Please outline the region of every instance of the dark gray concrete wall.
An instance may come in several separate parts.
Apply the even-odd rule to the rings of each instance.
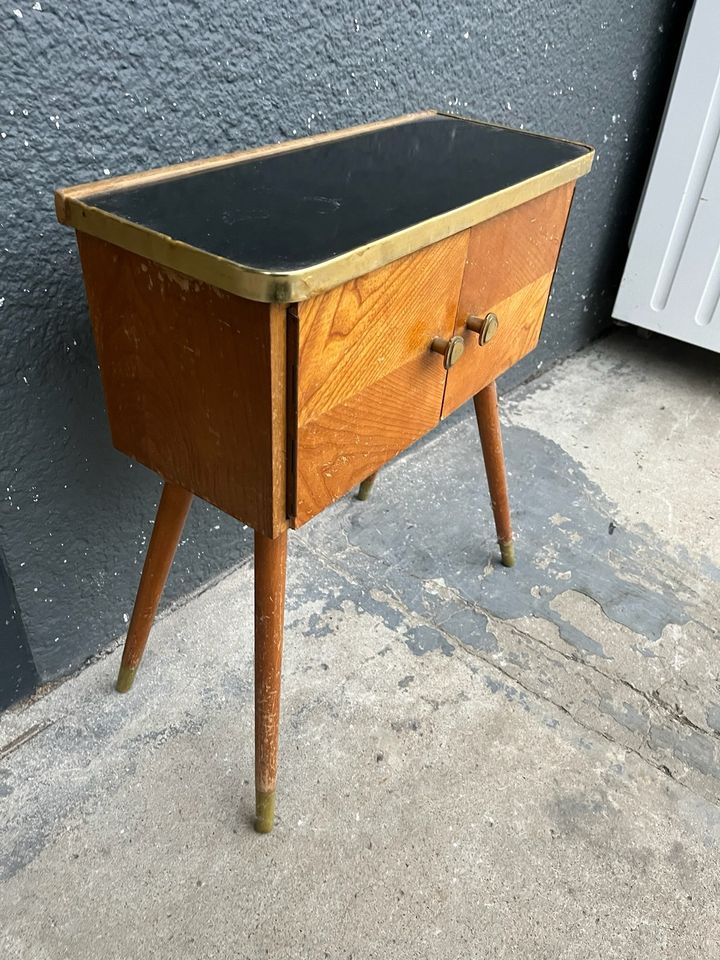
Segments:
[[[23,2],[0,12],[0,489],[3,515],[0,534],[38,668],[44,680],[69,672],[124,631],[158,494],[156,478],[111,450],[73,235],[54,222],[53,187],[325,130],[430,106],[590,142],[599,150],[595,170],[579,187],[540,348],[511,375],[514,383],[585,343],[607,325],[624,250],[676,56],[686,5],[668,0],[635,0],[635,4],[555,3],[519,0],[500,2],[299,2],[233,3],[88,0]],[[167,599],[186,593],[249,554],[249,531],[196,502],[169,584]]]

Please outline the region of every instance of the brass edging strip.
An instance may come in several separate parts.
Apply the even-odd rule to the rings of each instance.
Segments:
[[[286,310],[286,368],[287,372],[286,383],[286,517],[292,525],[297,513],[297,471],[299,384],[299,320],[297,304],[290,304]]]
[[[302,301],[371,271],[546,193],[587,173],[593,163],[594,151],[589,147],[587,153],[560,166],[449,212],[442,214],[321,263],[295,271],[274,273],[242,265],[202,250],[94,207],[72,194],[75,188],[57,193],[58,217],[64,223],[184,274],[233,294],[256,301],[287,303]]]

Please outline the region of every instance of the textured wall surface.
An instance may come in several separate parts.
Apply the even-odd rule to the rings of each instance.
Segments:
[[[45,680],[69,672],[124,631],[159,490],[156,478],[111,449],[73,235],[54,221],[52,192],[55,187],[306,134],[431,106],[592,143],[599,151],[593,173],[580,183],[540,348],[511,375],[514,382],[582,345],[607,324],[628,237],[676,56],[687,5],[666,0],[607,5],[588,0],[567,4],[530,0],[495,2],[295,2],[235,3],[87,0],[26,2],[9,0],[0,12],[0,487],[2,506],[0,535],[38,668]],[[165,599],[188,592],[249,554],[250,532],[196,501]]]

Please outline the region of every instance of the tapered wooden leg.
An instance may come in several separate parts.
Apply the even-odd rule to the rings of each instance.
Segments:
[[[361,501],[366,501],[369,497],[379,471],[376,471],[361,482],[357,495],[357,499]]]
[[[256,531],[254,540],[255,584],[255,726],[256,832],[267,833],[272,830],[274,820],[278,746],[286,570],[287,536],[286,531],[274,539],[269,539]]]
[[[497,391],[495,381],[474,396],[474,402],[494,517],[503,566],[510,567],[514,565],[515,559],[505,464],[497,402]]]
[[[148,637],[175,553],[192,499],[192,494],[180,487],[166,482],[163,489],[146,557],[124,648],[121,666],[115,688],[120,692],[127,692],[131,687],[146,645]]]

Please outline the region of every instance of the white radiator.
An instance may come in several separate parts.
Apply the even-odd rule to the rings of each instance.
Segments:
[[[656,151],[632,237],[630,249],[613,313],[617,319],[691,343],[720,352],[720,3],[716,0],[696,0],[689,20],[679,62]]]

